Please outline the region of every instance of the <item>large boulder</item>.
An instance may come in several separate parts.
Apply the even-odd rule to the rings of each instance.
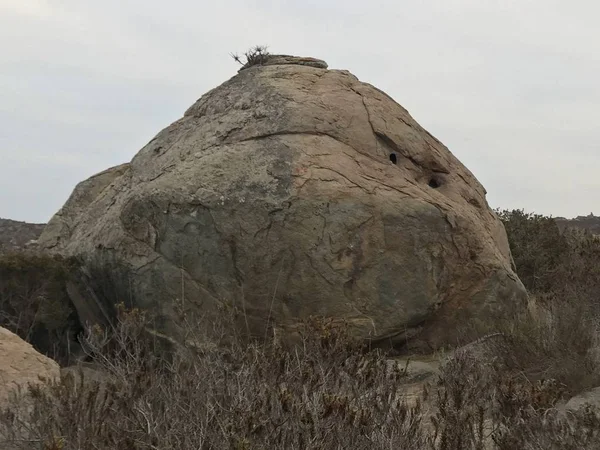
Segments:
[[[268,64],[246,67],[234,77],[202,96],[180,119],[159,133],[129,163],[109,170],[80,184],[60,212],[50,221],[38,244],[67,255],[80,255],[92,259],[101,252],[112,254],[132,268],[138,306],[151,307],[174,324],[171,300],[177,297],[205,312],[222,302],[238,305],[246,314],[244,326],[262,336],[269,321],[286,334],[300,319],[314,314],[348,320],[357,336],[375,340],[433,346],[453,343],[458,328],[491,323],[525,305],[526,292],[514,272],[504,226],[486,202],[486,191],[469,170],[389,96],[346,71],[331,70],[319,59],[286,57],[272,58]]]
[[[0,328],[0,409],[6,406],[11,394],[19,389],[26,390],[29,384],[34,384],[39,383],[44,380],[55,379],[59,377],[60,371],[58,364],[54,361],[37,352],[32,346],[13,333],[1,327]]]

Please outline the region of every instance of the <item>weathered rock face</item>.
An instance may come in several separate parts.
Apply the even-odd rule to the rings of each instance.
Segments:
[[[105,190],[110,187],[112,183],[122,175],[127,172],[129,168],[129,164],[124,164],[110,168],[91,177],[79,183],[76,187],[64,206],[57,212],[46,226],[43,233],[42,241],[37,243],[38,246],[51,249],[65,243],[71,237],[73,229],[77,226],[81,218],[81,214],[102,194],[106,194]]]
[[[579,410],[583,409],[587,405],[589,405],[596,408],[600,408],[600,387],[597,387],[590,390],[581,393],[573,397],[564,405],[564,409],[571,410]]]
[[[52,360],[40,354],[29,344],[11,332],[5,329],[0,327],[0,408],[3,406],[9,397],[11,392],[20,387],[26,390],[28,383],[38,383],[43,378],[49,379],[58,377],[60,373],[58,364]]]
[[[245,310],[251,331],[262,335],[269,319],[285,330],[307,315],[324,315],[349,320],[358,335],[368,338],[433,345],[445,344],[460,326],[491,320],[525,303],[525,290],[511,268],[511,257],[504,228],[487,204],[483,187],[443,144],[418,125],[405,109],[381,91],[345,71],[325,70],[326,65],[303,58],[295,65],[292,58],[284,56],[282,63],[250,67],[203,96],[177,121],[159,133],[129,163],[107,171],[79,185],[62,210],[52,219],[38,243],[63,253],[91,256],[100,249],[116,253],[134,268],[141,306],[156,308],[169,316],[169,301],[184,294],[188,303],[207,309],[220,302],[234,303]]]

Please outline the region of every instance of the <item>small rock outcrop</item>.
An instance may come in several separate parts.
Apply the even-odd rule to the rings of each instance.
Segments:
[[[587,405],[591,406],[597,409],[600,409],[600,387],[597,387],[590,390],[581,393],[575,396],[568,400],[564,406],[564,409],[569,410],[580,410]]]
[[[262,66],[277,65],[299,65],[313,67],[323,69],[328,69],[328,64],[324,61],[319,59],[308,57],[299,57],[288,55],[278,55],[262,54],[258,56],[258,62],[254,62],[250,61],[243,65],[243,66],[239,71],[258,65]]]
[[[569,229],[580,230],[581,232],[585,232],[589,233],[594,236],[600,237],[600,217],[594,215],[594,214],[590,214],[586,216],[578,216],[574,218],[570,219],[559,217],[555,218],[556,223],[562,231]]]
[[[58,364],[54,361],[40,354],[29,344],[13,333],[5,329],[0,327],[0,409],[10,397],[10,393],[14,391],[18,388],[26,389],[28,385],[38,383],[43,379],[49,379],[58,378],[60,374],[60,370]]]
[[[37,239],[44,229],[45,224],[36,224],[0,218],[0,253],[18,251],[26,248],[27,244]]]
[[[221,303],[234,304],[245,312],[244,326],[259,337],[270,323],[284,333],[292,333],[299,320],[310,315],[324,315],[349,322],[358,337],[429,348],[452,343],[459,327],[492,322],[525,305],[526,292],[512,269],[511,256],[503,224],[486,203],[486,191],[471,172],[388,95],[344,70],[328,70],[324,61],[279,55],[260,65],[244,68],[234,77],[201,97],[180,119],[159,133],[127,164],[112,168],[79,184],[63,208],[53,218],[38,241],[41,247],[65,254],[93,258],[101,252],[110,253],[131,267],[139,305],[161,312],[167,325],[178,322],[171,308],[172,299],[184,296],[186,305],[208,312]]]

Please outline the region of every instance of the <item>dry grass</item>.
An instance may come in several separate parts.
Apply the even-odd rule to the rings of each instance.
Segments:
[[[381,353],[367,351],[332,324],[317,320],[307,323],[301,346],[289,351],[276,345],[234,344],[202,349],[182,348],[166,359],[154,350],[152,340],[144,337],[145,317],[135,310],[123,315],[113,335],[92,329],[88,335],[86,348],[106,372],[110,380],[102,387],[96,383],[84,383],[69,376],[44,388],[31,388],[35,408],[32,416],[10,413],[4,414],[2,434],[21,448],[31,448],[31,442],[38,442],[40,448],[59,439],[63,449],[91,448],[106,449],[251,449],[425,448],[429,439],[421,425],[422,416],[420,405],[406,405],[400,393],[404,371],[389,365]]]
[[[150,321],[143,312],[122,310],[112,333],[96,328],[88,331],[84,348],[107,377],[102,383],[67,374],[61,380],[30,388],[29,397],[22,395],[0,417],[0,441],[10,442],[13,449],[262,449],[385,449],[396,448],[454,450],[495,448],[500,449],[596,448],[600,445],[598,412],[591,409],[565,416],[554,409],[564,392],[564,386],[553,380],[534,382],[501,358],[488,362],[466,352],[447,360],[436,383],[424,391],[419,401],[408,403],[404,397],[407,387],[406,372],[379,351],[370,350],[349,337],[344,326],[321,318],[307,321],[301,333],[301,345],[286,349],[274,343],[259,344],[228,340],[209,346],[188,346],[166,353],[145,330]],[[225,312],[221,332],[229,337],[228,325],[235,322],[234,312]]]
[[[237,54],[231,54],[232,58],[237,62],[243,66],[242,68],[250,67],[256,65],[262,65],[268,60],[270,55],[268,51],[266,46],[257,45],[251,48],[247,51],[241,56]]]

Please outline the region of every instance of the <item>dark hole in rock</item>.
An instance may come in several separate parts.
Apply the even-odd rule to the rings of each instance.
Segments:
[[[390,153],[389,157],[390,161],[394,164],[397,164],[397,157],[396,153]]]
[[[441,185],[440,181],[435,178],[431,178],[428,184],[430,187],[435,189],[440,187]]]

